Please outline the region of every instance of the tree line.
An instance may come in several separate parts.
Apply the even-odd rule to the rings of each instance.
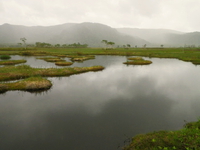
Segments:
[[[88,47],[88,44],[81,44],[78,42],[79,43],[67,44],[62,44],[64,45],[59,44],[51,45],[53,44],[42,42],[37,42],[35,43],[36,47],[44,47],[48,48],[51,47],[55,47],[60,48],[58,47],[69,48],[84,48]]]

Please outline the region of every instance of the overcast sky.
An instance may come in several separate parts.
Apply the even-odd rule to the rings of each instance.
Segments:
[[[188,32],[195,31],[200,31],[200,0],[0,0],[0,25],[5,23],[21,25],[34,26],[38,25],[47,26],[68,23],[95,22],[105,24],[114,28],[121,27],[146,28],[165,28]]]

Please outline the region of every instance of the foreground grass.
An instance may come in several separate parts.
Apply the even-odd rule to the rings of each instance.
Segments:
[[[40,77],[32,77],[19,81],[11,83],[0,83],[0,93],[3,93],[7,91],[14,90],[31,91],[46,90],[51,88],[52,84],[50,81],[44,78]]]
[[[92,71],[99,71],[104,69],[104,67],[100,66],[86,67],[82,67],[64,68],[33,68],[27,65],[21,65],[19,66],[11,66],[1,67],[0,70],[0,81],[7,81],[21,79],[30,77],[34,76],[49,77],[67,76],[75,74],[77,74]]]
[[[122,149],[125,150],[176,150],[174,149],[181,150],[200,150],[200,119],[199,121],[186,124],[184,128],[180,130],[176,131],[161,131],[145,134],[138,135],[132,138],[132,141],[130,145],[129,145]]]

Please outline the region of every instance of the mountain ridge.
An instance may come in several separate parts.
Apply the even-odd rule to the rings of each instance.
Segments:
[[[79,42],[82,44],[87,44],[91,47],[101,47],[102,45],[101,41],[104,40],[115,42],[116,46],[121,46],[129,44],[133,47],[136,46],[141,47],[145,44],[148,46],[160,46],[161,44],[167,46],[173,46],[196,45],[200,45],[200,32],[196,31],[197,32],[184,32],[168,29],[152,29],[130,28],[113,28],[107,25],[99,23],[84,22],[82,23],[67,23],[50,26],[34,26],[14,25],[6,23],[0,26],[0,44],[6,44],[17,43],[21,42],[19,38],[26,37],[28,43],[33,44],[37,42],[45,42],[53,44],[70,44]]]
[[[137,38],[127,35],[125,36],[117,31],[117,30],[106,25],[101,24],[97,23],[91,23],[85,22],[87,23],[69,23],[58,25],[44,27],[46,26],[33,26],[29,27],[20,25],[15,25],[5,24],[0,26],[0,44],[5,43],[19,43],[21,37],[26,37],[27,41],[27,43],[44,42],[55,44],[59,43],[60,44],[69,44],[78,42],[82,43],[89,44],[89,46],[99,46],[101,45],[101,41],[105,39],[111,41],[115,42],[117,45],[128,44],[133,44],[131,45],[139,44],[141,45],[148,42],[142,39]]]

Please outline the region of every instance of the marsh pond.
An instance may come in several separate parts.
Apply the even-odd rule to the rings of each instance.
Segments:
[[[75,63],[71,66],[79,66],[77,67],[100,65],[105,67],[104,71],[91,72],[65,77],[48,78],[53,84],[50,90],[44,92],[36,93],[17,91],[8,91],[0,95],[0,149],[5,150],[102,150],[114,150],[121,149],[125,144],[129,144],[127,140],[137,134],[163,130],[176,130],[182,128],[185,122],[196,121],[200,113],[200,67],[196,66],[189,62],[185,62],[175,59],[145,58],[152,61],[152,64],[140,66],[132,65],[128,66],[122,63],[128,59],[122,56],[96,56],[95,59],[85,61],[82,63]],[[53,64],[32,57],[12,56],[12,59],[27,59],[26,64],[35,67],[58,67]]]

